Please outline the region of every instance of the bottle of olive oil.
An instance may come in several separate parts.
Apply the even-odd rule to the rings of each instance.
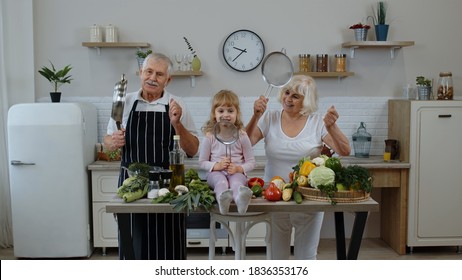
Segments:
[[[170,183],[170,192],[178,185],[185,185],[185,170],[184,163],[185,153],[180,146],[180,135],[174,135],[173,139],[174,141],[173,148],[170,152],[170,170],[172,170],[172,175]]]

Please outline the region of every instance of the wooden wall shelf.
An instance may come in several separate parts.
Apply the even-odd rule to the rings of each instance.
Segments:
[[[303,75],[308,75],[314,78],[343,78],[351,76],[355,75],[354,74],[354,72],[295,72],[294,75],[300,74]]]
[[[88,47],[101,48],[141,48],[150,47],[150,44],[146,42],[82,42],[82,46]]]
[[[388,48],[390,51],[390,56],[392,60],[394,57],[394,51],[403,47],[412,46],[416,43],[413,41],[349,41],[351,42],[346,42],[342,44],[343,49],[344,48],[349,48],[350,50],[350,57],[354,59],[355,51],[356,49],[363,48]]]
[[[198,76],[202,76],[204,73],[201,71],[174,71],[172,74],[172,76],[177,77],[187,77],[189,76],[191,80],[191,87],[195,87],[195,77]]]
[[[82,46],[90,48],[96,48],[99,56],[100,54],[100,49],[103,48],[138,48],[138,49],[150,47],[150,44],[146,42],[82,42]]]

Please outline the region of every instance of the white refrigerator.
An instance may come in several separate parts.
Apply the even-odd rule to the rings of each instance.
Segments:
[[[8,150],[13,231],[14,245],[14,255],[19,258],[54,258],[89,257],[93,250],[91,235],[90,178],[87,166],[95,160],[95,145],[97,141],[97,114],[95,105],[87,103],[30,103],[13,105],[9,110],[7,123],[8,131]]]

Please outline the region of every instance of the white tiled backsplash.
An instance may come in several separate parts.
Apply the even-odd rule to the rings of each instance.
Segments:
[[[325,112],[330,105],[334,105],[340,114],[338,125],[349,138],[352,149],[352,154],[354,154],[353,143],[351,137],[357,130],[361,121],[365,123],[367,131],[372,135],[372,139],[370,155],[382,155],[385,146],[384,141],[387,137],[388,129],[388,112],[387,107],[388,97],[326,97],[320,99],[320,112]],[[70,98],[63,98],[61,102],[87,102],[92,103],[98,108],[98,141],[101,141],[106,132],[107,123],[111,113],[112,97],[74,97]],[[201,138],[202,136],[200,129],[207,119],[210,112],[210,97],[183,97],[191,112]],[[244,125],[250,118],[253,111],[253,106],[256,96],[240,97]],[[264,156],[264,141],[260,141],[254,148],[254,152],[256,156]],[[280,104],[274,97],[269,104],[269,108],[279,108]],[[43,99],[38,102],[49,102],[49,99]]]

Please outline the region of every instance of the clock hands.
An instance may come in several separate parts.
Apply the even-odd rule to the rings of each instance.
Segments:
[[[233,48],[238,50],[242,52],[246,52],[247,53],[246,49],[243,49],[245,50],[235,47],[233,47]]]
[[[243,54],[241,53],[245,53],[243,52],[247,53],[246,49],[242,49],[235,47],[232,48],[239,50],[241,52],[232,60],[234,61],[241,55]]]

